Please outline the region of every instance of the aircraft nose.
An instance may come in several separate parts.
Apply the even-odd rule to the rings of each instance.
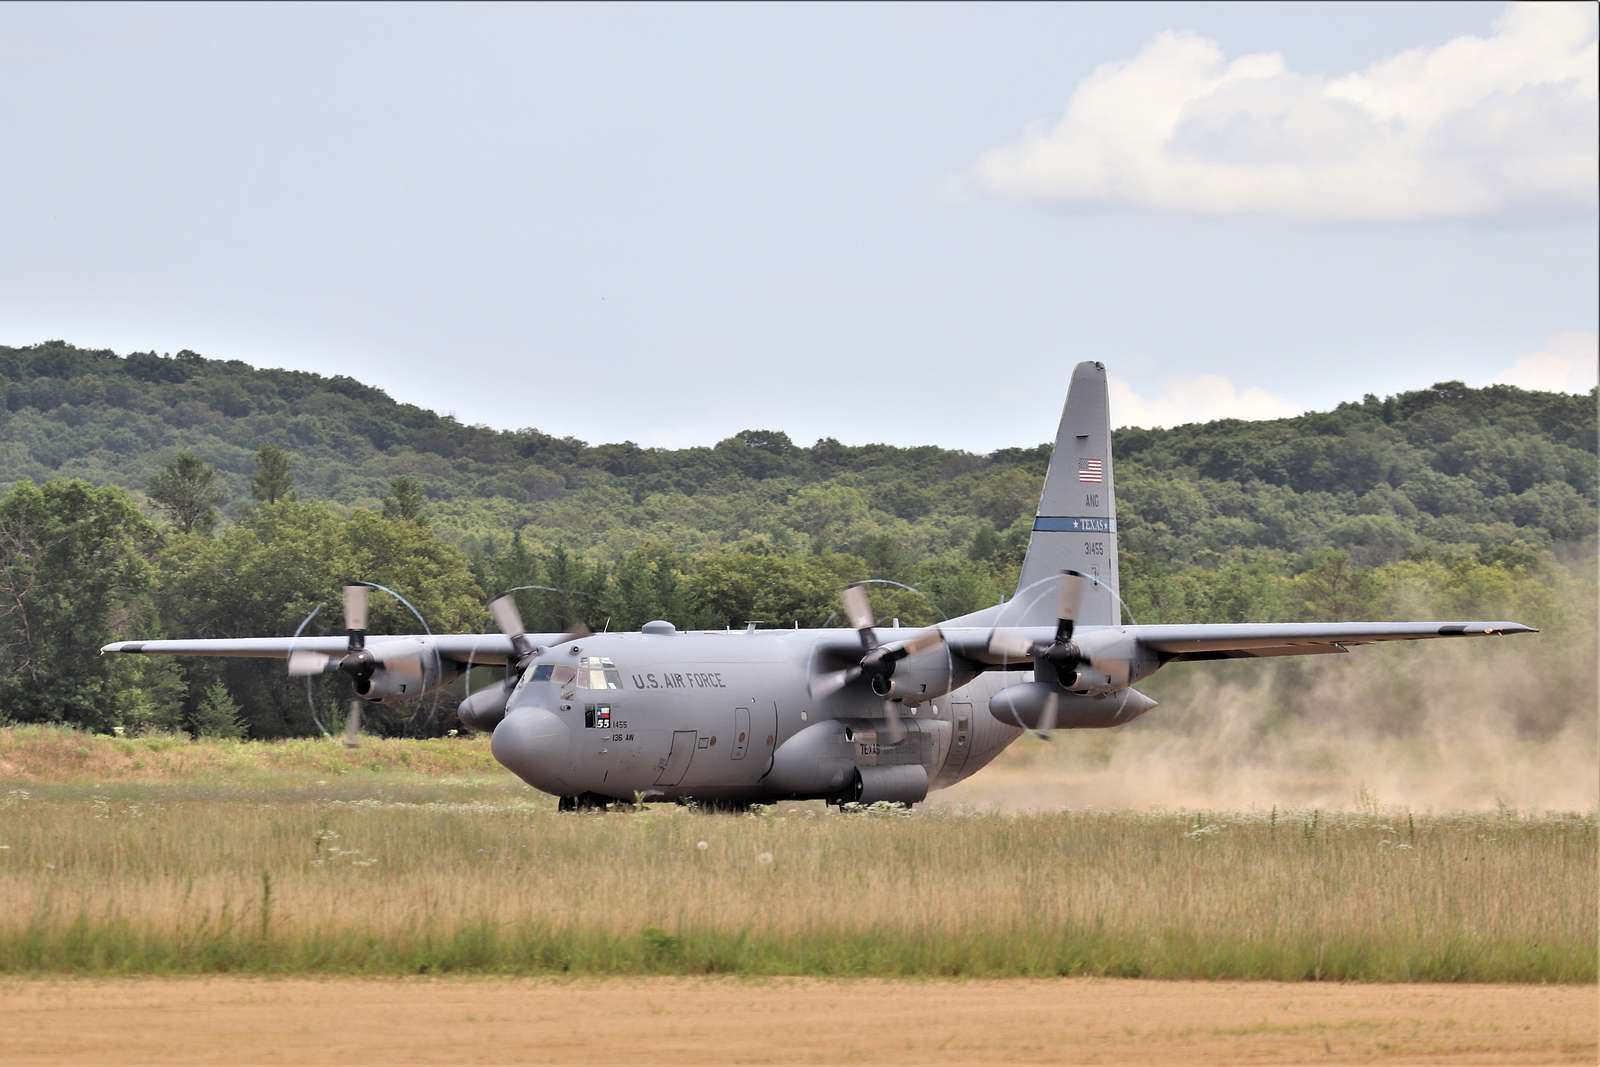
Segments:
[[[495,729],[491,739],[491,751],[496,760],[536,788],[559,796],[574,792],[564,779],[568,769],[571,736],[568,727],[550,711],[537,707],[518,709],[507,715]]]

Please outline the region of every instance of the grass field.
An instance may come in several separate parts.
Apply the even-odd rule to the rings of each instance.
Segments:
[[[550,799],[514,785],[491,765],[481,741],[387,742],[350,751],[323,741],[274,746],[95,739],[56,730],[0,730],[0,973],[700,974],[1025,977],[1059,975],[1390,981],[1595,982],[1597,969],[1597,835],[1594,815],[1416,815],[1387,810],[1134,813],[868,812],[845,817],[816,805],[788,805],[749,816],[713,816],[680,809],[558,816]]]

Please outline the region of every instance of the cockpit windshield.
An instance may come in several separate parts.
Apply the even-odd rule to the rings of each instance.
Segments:
[[[621,688],[619,672],[609,657],[584,657],[580,661],[577,671],[577,685],[581,688],[596,690],[617,690]]]
[[[523,675],[514,692],[513,697],[530,683],[552,683],[563,688],[573,686],[586,689],[603,690],[616,690],[621,688],[619,672],[610,658],[598,657],[583,657],[577,666],[562,664],[540,663],[535,665]]]

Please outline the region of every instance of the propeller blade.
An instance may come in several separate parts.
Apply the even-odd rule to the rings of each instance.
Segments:
[[[362,701],[353,698],[350,703],[343,743],[348,747],[356,747],[358,743],[358,738],[361,722],[361,707]]]
[[[905,739],[907,732],[900,718],[897,702],[892,700],[884,702],[884,707],[886,723],[886,733],[891,744],[897,744]]]
[[[860,674],[860,668],[850,668],[814,676],[808,689],[813,699],[821,699],[829,697],[841,690]]]
[[[904,643],[902,650],[903,656],[910,656],[942,644],[945,639],[941,629],[934,627],[915,635]]]
[[[1075,570],[1062,571],[1058,591],[1058,621],[1056,635],[1056,643],[1062,643],[1071,639],[1083,596],[1089,583],[1087,578]]]
[[[323,673],[332,661],[334,657],[308,650],[300,650],[291,653],[288,659],[287,670],[290,677],[307,676]]]
[[[345,627],[350,635],[364,635],[368,626],[368,605],[369,587],[359,584],[347,584],[343,591],[343,600]],[[352,636],[351,648],[362,647],[363,642]]]
[[[1047,694],[1046,703],[1041,713],[1036,732],[1041,739],[1048,741],[1054,740],[1050,732],[1055,728],[1059,709],[1059,699],[1057,693],[1052,690]]]
[[[996,629],[991,635],[988,648],[991,653],[1010,659],[1024,659],[1030,657],[1033,652],[1033,644],[1023,633]]]
[[[505,635],[514,639],[526,632],[520,613],[512,596],[508,594],[495,599],[489,606],[491,614],[496,624]]]
[[[321,653],[313,653],[302,648],[298,653],[290,653],[290,678],[300,678],[306,675],[318,675],[328,668],[328,664],[333,661],[333,656],[325,656]]]
[[[908,657],[944,643],[944,635],[936,627],[915,635],[910,639],[898,645],[886,649],[881,655],[880,662],[891,666]]]
[[[572,630],[553,641],[549,647],[556,648],[573,641],[581,639],[591,635],[593,631],[582,622],[576,622]]]
[[[842,600],[845,614],[852,628],[863,631],[870,631],[876,625],[865,586],[853,585],[843,589]]]
[[[354,652],[359,648],[366,648],[366,593],[370,592],[365,585],[350,584],[344,587],[344,630],[350,638],[350,651]]]

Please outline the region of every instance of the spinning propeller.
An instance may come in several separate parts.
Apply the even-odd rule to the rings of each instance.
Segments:
[[[893,695],[892,678],[898,663],[910,656],[942,644],[944,640],[943,632],[936,627],[919,632],[907,640],[886,645],[879,642],[875,630],[875,621],[865,586],[858,583],[846,587],[841,596],[846,617],[859,634],[862,652],[856,663],[848,667],[814,676],[809,687],[812,698],[826,698],[864,677],[868,678],[873,693],[883,699],[890,743],[897,743],[906,736]]]
[[[382,665],[365,646],[368,615],[369,586],[357,583],[345,585],[343,591],[344,623],[348,639],[347,649],[342,657],[306,650],[295,651],[288,657],[287,671],[292,678],[320,674],[332,669],[338,669],[350,675],[356,686],[358,692],[364,692],[373,674]]]
[[[512,643],[512,658],[508,663],[508,675],[520,676],[532,660],[545,649],[535,645],[529,637],[513,596],[507,593],[494,600],[489,607],[496,624]],[[561,635],[548,646],[554,648],[590,635],[592,631],[583,623],[577,622],[571,632]]]
[[[375,673],[382,670],[394,679],[401,692],[409,692],[414,685],[420,691],[431,660],[437,659],[435,654],[422,645],[413,643],[391,648],[380,646],[381,658],[366,646],[369,592],[374,586],[367,583],[351,583],[343,587],[344,620],[348,641],[345,654],[338,656],[307,650],[296,650],[288,657],[287,670],[290,677],[309,676],[337,670],[349,675],[358,694],[366,696],[371,692]]]
[[[1047,663],[1054,669],[1061,687],[1066,688],[1073,683],[1080,668],[1087,665],[1107,678],[1112,688],[1125,688],[1130,682],[1131,664],[1125,659],[1095,655],[1073,641],[1076,619],[1085,591],[1093,581],[1074,569],[1061,573],[1058,590],[1058,618],[1053,638],[1047,642],[1033,641],[1022,632],[997,628],[991,634],[988,647],[992,653],[1006,657],[1029,658]],[[1058,693],[1052,688],[1041,715],[1037,730],[1040,736],[1048,740],[1048,732],[1054,728],[1058,711]]]

